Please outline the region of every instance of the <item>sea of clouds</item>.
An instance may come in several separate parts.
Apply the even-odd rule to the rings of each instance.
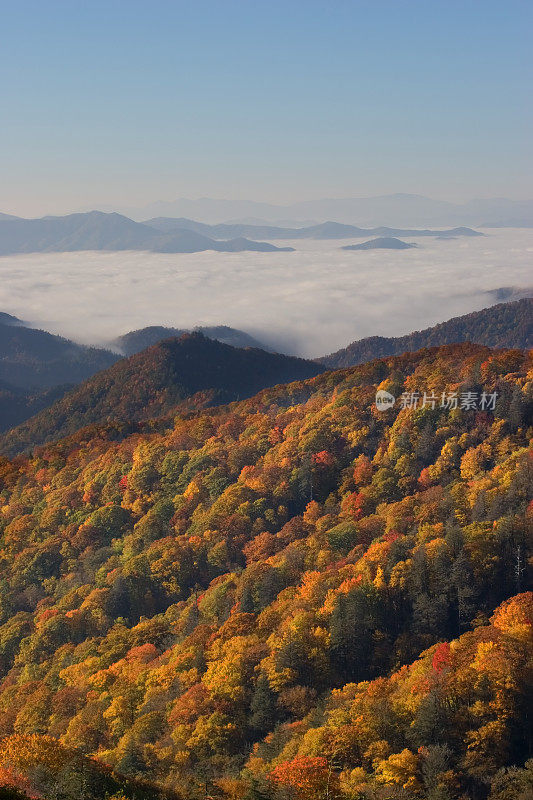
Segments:
[[[158,254],[142,252],[101,253],[97,252],[33,254],[0,257],[0,310],[17,316],[31,324],[85,343],[103,344],[118,335],[150,324],[189,328],[201,325],[225,324],[245,330],[275,349],[310,357],[329,353],[356,339],[372,335],[402,335],[497,302],[490,292],[501,287],[529,287],[533,285],[533,229],[492,229],[486,237],[445,240],[405,237],[419,245],[413,250],[342,251],[341,246],[352,242],[303,240],[279,243],[296,247],[293,253],[236,253]]]

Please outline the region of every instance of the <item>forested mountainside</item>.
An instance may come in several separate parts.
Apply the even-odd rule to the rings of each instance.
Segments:
[[[165,339],[187,333],[182,329],[153,326],[124,334],[109,344],[116,352],[95,347],[87,347],[41,330],[28,327],[16,318],[0,312],[0,432],[19,425],[48,407],[75,386],[114,364],[124,355],[129,356]],[[430,329],[395,339],[372,337],[355,342],[334,354],[316,360],[325,367],[334,368],[352,366],[363,361],[429,346],[448,344],[458,341],[475,341],[489,346],[528,347],[532,345],[533,300],[529,298],[515,303],[507,303],[445,322]],[[13,436],[5,452],[14,452],[45,440],[74,432],[80,425],[99,420],[102,401],[97,400],[86,419],[80,406],[79,393],[71,411],[63,406],[54,410],[49,420],[44,413],[35,423],[31,421]],[[244,331],[222,325],[195,329],[205,336],[235,347],[249,347],[270,350]],[[244,396],[237,387],[243,380],[238,376],[235,391],[228,385],[223,386],[227,393],[218,396],[219,402]],[[281,373],[278,382],[310,376],[314,371],[303,373],[298,371]],[[65,417],[74,414],[77,419],[65,426]],[[257,391],[266,384],[258,382],[248,394]],[[117,396],[115,405],[122,410],[123,398]],[[202,399],[203,406],[212,401],[207,396]],[[206,379],[202,388],[212,388]],[[269,378],[268,384],[277,382]],[[101,386],[103,394],[108,390]],[[170,399],[170,405],[178,401]]]
[[[0,452],[11,454],[72,433],[85,425],[113,420],[130,424],[165,414],[178,404],[192,397],[192,408],[223,403],[250,396],[265,387],[314,376],[326,369],[315,362],[256,349],[239,349],[208,338],[197,332],[177,338],[167,339],[128,358],[121,360],[74,388],[55,404],[0,437]]]
[[[470,341],[493,347],[520,348],[533,348],[533,296],[513,302],[500,304],[447,321],[421,331],[417,331],[402,337],[390,338],[378,336],[369,337],[359,340],[336,352],[317,360],[330,368],[342,368],[356,365],[375,358],[401,354],[407,351],[415,351],[423,347],[439,346],[459,342]]]
[[[0,433],[20,424],[25,420],[51,405],[62,397],[71,387],[67,386],[59,386],[47,389],[30,390],[12,386],[0,380]]]
[[[101,798],[83,777],[87,758],[132,779],[141,778],[185,799],[337,800],[506,800],[530,797],[533,774],[531,733],[533,666],[531,569],[533,368],[530,355],[464,344],[406,354],[263,391],[251,399],[199,413],[181,415],[151,432],[127,434],[120,426],[94,427],[0,465],[0,671],[0,779],[37,797]],[[402,399],[381,413],[373,402],[378,388]],[[71,784],[58,787],[58,774],[71,776]]]
[[[109,344],[113,350],[84,346],[45,331],[30,327],[19,319],[0,311],[0,433],[16,426],[50,406],[70,389],[100,371],[112,365],[124,355],[129,356],[164,339],[185,334],[186,330],[154,326],[126,333]],[[245,332],[223,325],[197,329],[209,338],[215,339],[236,347],[262,347],[261,343]]]
[[[0,317],[0,380],[20,388],[29,389],[48,389],[58,385],[79,383],[97,372],[110,366],[120,357],[116,354],[104,349],[84,346],[45,331],[25,326],[19,319],[3,313]]]

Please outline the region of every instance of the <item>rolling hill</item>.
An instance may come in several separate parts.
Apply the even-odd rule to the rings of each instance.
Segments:
[[[23,321],[4,312],[0,312],[0,432],[16,426],[53,404],[76,385],[113,364],[123,355],[128,356],[164,339],[185,334],[186,330],[155,326],[127,333],[109,344],[112,350],[83,346],[41,330],[28,327]],[[225,326],[214,326],[198,329],[209,338],[216,339],[234,347],[262,347],[259,342],[244,332]]]
[[[359,244],[345,246],[341,249],[355,251],[360,250],[364,251],[378,249],[388,249],[399,250],[412,249],[416,248],[416,245],[404,242],[397,238],[393,237],[378,237],[378,238]]]
[[[373,336],[356,341],[336,352],[317,360],[329,368],[343,368],[353,366],[375,358],[401,354],[407,351],[414,351],[421,348],[470,341],[493,347],[533,348],[533,298],[529,297],[510,303],[501,303],[483,310],[452,319],[421,331],[417,331],[402,337],[389,337]]]
[[[63,384],[76,384],[114,363],[119,358],[116,354],[103,349],[83,346],[45,331],[28,327],[20,320],[2,312],[0,316],[0,380],[17,387],[25,389],[46,389]]]
[[[14,453],[72,433],[84,426],[112,421],[133,423],[161,416],[188,399],[191,408],[228,402],[250,396],[265,387],[311,377],[325,371],[325,367],[314,362],[255,349],[239,349],[208,338],[198,332],[162,341],[128,358],[121,359],[114,364],[73,389],[51,407],[0,437],[0,453]]]

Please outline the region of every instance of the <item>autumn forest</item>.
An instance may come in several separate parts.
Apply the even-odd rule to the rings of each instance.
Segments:
[[[63,439],[0,461],[0,798],[171,800],[527,800],[533,796],[532,461],[533,374],[530,356],[523,350],[496,350],[468,343],[421,350],[265,389],[250,398],[199,410],[180,407],[160,419],[92,424]],[[494,409],[398,407],[379,412],[373,400],[379,388],[398,396],[405,392],[494,393]]]

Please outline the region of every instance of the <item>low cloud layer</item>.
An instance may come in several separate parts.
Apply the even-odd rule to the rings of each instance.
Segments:
[[[402,251],[344,251],[339,248],[348,241],[313,241],[283,242],[297,247],[294,253],[248,253],[226,254],[207,252],[194,254],[114,253],[92,252],[9,256],[0,258],[0,309],[45,329],[85,343],[101,344],[126,331],[155,324],[187,328],[199,325],[225,324],[240,328],[278,349],[310,357],[328,353],[368,335],[401,335],[492,304],[495,300],[486,293],[503,286],[523,287],[532,285],[533,230],[521,229],[490,230],[486,238],[443,240],[407,238],[418,243],[418,249]]]

